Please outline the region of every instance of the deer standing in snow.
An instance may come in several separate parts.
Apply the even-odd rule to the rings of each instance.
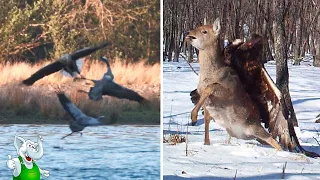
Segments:
[[[191,113],[191,117],[193,125],[196,123],[198,111],[202,106],[204,109],[205,135],[204,144],[208,145],[210,144],[209,133],[209,125],[211,118],[214,118],[215,122],[224,127],[231,136],[242,139],[254,139],[256,138],[269,144],[277,150],[282,150],[277,141],[265,130],[261,124],[259,111],[257,106],[248,95],[243,86],[236,71],[225,63],[225,60],[220,48],[219,36],[221,27],[219,18],[211,25],[205,25],[188,32],[187,39],[193,46],[199,50],[200,75],[197,90],[200,95],[200,99],[194,108]]]

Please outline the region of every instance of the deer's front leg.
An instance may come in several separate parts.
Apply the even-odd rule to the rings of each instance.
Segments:
[[[203,106],[205,99],[211,95],[213,95],[216,97],[224,96],[228,91],[222,85],[217,83],[213,83],[206,87],[200,95],[200,99],[195,106],[191,112],[191,114],[192,126],[196,125],[198,113],[200,109]]]
[[[195,106],[191,112],[192,127],[193,126],[196,124],[197,120],[198,113],[200,109],[204,103],[204,102],[209,95],[212,94],[213,91],[213,87],[211,86],[206,88],[205,88],[203,92],[200,95],[200,99]]]

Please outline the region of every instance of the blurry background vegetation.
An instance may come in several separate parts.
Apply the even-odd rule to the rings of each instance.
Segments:
[[[35,63],[43,59],[56,58],[65,53],[71,52],[77,49],[98,44],[105,41],[109,41],[113,43],[111,47],[101,53],[108,56],[112,59],[116,57],[131,62],[135,62],[141,59],[147,59],[150,64],[159,62],[160,58],[160,0],[122,0],[120,1],[110,0],[9,0],[7,1],[0,1],[0,61],[11,62],[22,62],[20,61]],[[97,56],[102,54],[94,54]]]

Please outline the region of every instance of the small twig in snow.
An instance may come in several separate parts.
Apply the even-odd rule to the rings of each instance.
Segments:
[[[320,147],[320,144],[318,140],[314,137],[312,138],[315,139],[315,140],[318,144]]]
[[[182,53],[180,53],[180,54],[185,60],[193,71],[198,77],[198,74],[187,60],[186,57],[186,55]]]
[[[189,123],[187,123],[187,127],[186,136],[185,144],[186,142],[186,156],[188,156],[188,131]]]
[[[314,128],[317,133],[318,137],[320,136],[320,133],[316,128],[315,126]],[[319,115],[320,115],[320,114],[319,113]]]
[[[233,179],[234,180],[236,180],[237,175],[237,171],[236,169],[235,175]]]
[[[169,124],[168,131],[171,131],[171,122],[173,121],[172,116],[172,107],[171,105],[170,113],[170,117]]]
[[[283,167],[282,172],[282,173],[280,178],[283,179],[284,179],[285,175],[285,171],[287,163],[286,161]]]

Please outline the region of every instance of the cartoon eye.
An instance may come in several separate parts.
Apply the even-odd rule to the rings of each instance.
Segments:
[[[206,30],[202,30],[201,33],[203,34],[207,34],[207,31]]]

